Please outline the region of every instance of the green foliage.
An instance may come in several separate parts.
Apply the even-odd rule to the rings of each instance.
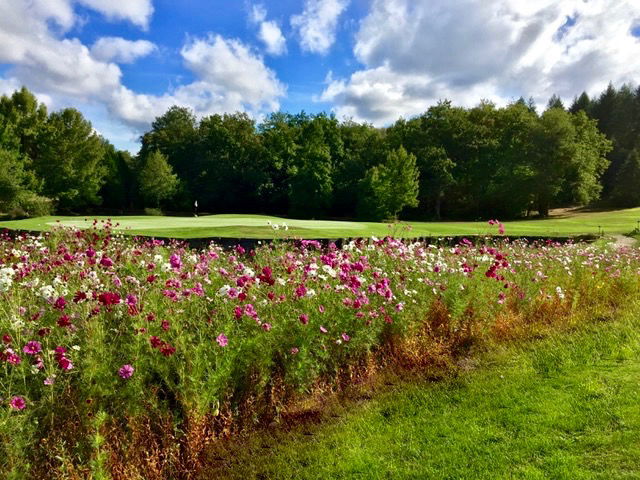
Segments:
[[[139,173],[150,155],[157,151],[163,154],[179,182],[171,194],[173,210],[191,211],[196,199],[202,212],[255,212],[292,215],[303,218],[362,216],[379,218],[388,206],[374,204],[381,195],[373,193],[373,185],[382,183],[382,176],[371,169],[385,163],[388,153],[402,147],[415,157],[419,175],[418,207],[409,213],[426,218],[512,218],[536,212],[546,215],[551,207],[588,204],[603,199],[625,204],[619,175],[631,151],[640,149],[640,89],[610,86],[594,100],[585,93],[576,98],[567,112],[559,96],[553,95],[545,112],[538,116],[534,102],[523,97],[502,109],[485,100],[473,108],[458,108],[443,100],[415,118],[399,120],[386,129],[350,120],[339,122],[333,115],[274,113],[258,124],[245,113],[228,113],[197,119],[191,110],[174,105],[156,119],[142,138],[141,150],[136,157],[117,150],[93,131],[90,125],[77,110],[67,109],[49,114],[32,93],[24,88],[0,99],[0,155],[4,173],[0,177],[0,210],[11,209],[19,191],[51,198],[59,210],[78,212],[100,206],[121,211],[158,206],[158,198],[140,195]],[[631,183],[624,182],[626,195],[633,195]]]
[[[325,141],[325,129],[322,121],[315,119],[304,127],[301,133],[303,143],[295,167],[295,172],[291,179],[291,187],[289,196],[290,212],[293,216],[310,217],[316,217],[326,215],[327,211],[331,204],[333,188],[333,164],[331,148]]]
[[[359,211],[361,217],[377,220],[395,219],[402,209],[406,207],[418,207],[419,173],[414,155],[409,153],[402,147],[390,152],[383,164],[371,168],[367,173],[361,185],[361,197]]]
[[[633,150],[629,155],[627,159],[619,171],[615,189],[613,193],[613,199],[617,205],[632,207],[640,206],[640,150]]]
[[[138,181],[141,195],[149,202],[157,207],[159,207],[161,201],[169,199],[175,192],[178,185],[178,180],[177,175],[173,173],[172,169],[164,155],[158,151],[152,151],[144,161],[144,165],[139,173]]]

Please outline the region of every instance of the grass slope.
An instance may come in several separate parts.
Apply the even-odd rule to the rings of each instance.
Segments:
[[[212,468],[202,478],[245,478],[312,479],[340,478],[395,479],[501,479],[640,479],[640,409],[638,405],[640,390],[640,321],[637,307],[635,313],[612,322],[593,325],[577,333],[563,334],[532,343],[506,346],[480,358],[480,368],[454,379],[438,383],[403,381],[383,394],[375,394],[372,400],[343,406],[337,419],[314,426],[305,425],[288,432],[264,433],[230,446],[227,451],[212,453]]]
[[[490,228],[485,221],[479,222],[409,222],[412,228],[409,232],[398,226],[390,227],[383,223],[311,220],[299,220],[260,215],[223,214],[195,217],[125,216],[111,218],[120,224],[119,229],[126,233],[181,238],[227,237],[250,238],[268,238],[290,236],[309,238],[335,238],[395,235],[412,237],[417,236],[479,235],[495,232],[496,228]],[[625,234],[636,228],[640,215],[640,208],[622,210],[591,212],[567,212],[542,220],[523,220],[504,223],[508,235],[563,236],[598,233],[599,226],[608,234]],[[35,230],[47,230],[58,223],[85,228],[91,225],[93,218],[104,219],[108,217],[92,217],[88,219],[81,217],[41,217],[32,219],[0,222],[0,228]],[[286,222],[290,228],[287,232],[281,230],[277,232],[267,225],[267,221],[278,223]]]

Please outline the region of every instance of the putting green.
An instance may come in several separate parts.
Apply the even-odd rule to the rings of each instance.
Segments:
[[[384,223],[314,220],[301,220],[259,215],[222,214],[193,217],[131,216],[111,217],[118,230],[123,233],[181,238],[204,238],[208,237],[253,238],[293,237],[314,238],[335,238],[395,235],[403,237],[461,235],[482,235],[497,232],[497,228],[489,226],[486,221],[478,222],[413,222],[391,225]],[[600,231],[609,234],[627,234],[637,228],[640,217],[640,208],[620,210],[600,211],[578,211],[574,210],[556,211],[550,219],[522,220],[504,223],[507,235],[555,236],[566,236],[588,234],[596,234]],[[0,222],[0,228],[42,231],[60,225],[87,228],[91,226],[94,219],[105,220],[110,217],[68,217],[44,217],[15,221]],[[268,223],[280,225],[277,231]],[[289,229],[281,228],[284,221]]]

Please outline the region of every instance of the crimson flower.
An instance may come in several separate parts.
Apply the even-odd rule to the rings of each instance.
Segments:
[[[10,402],[11,407],[16,410],[23,410],[26,406],[26,402],[24,398],[20,396],[13,396]]]

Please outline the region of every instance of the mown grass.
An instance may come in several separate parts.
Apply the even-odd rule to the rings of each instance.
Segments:
[[[614,320],[604,318],[571,334],[557,333],[543,340],[494,346],[479,357],[473,370],[441,382],[411,379],[394,381],[395,386],[374,387],[380,391],[363,395],[369,400],[352,400],[332,409],[320,425],[305,424],[290,431],[276,430],[250,437],[210,454],[210,468],[201,478],[276,478],[280,479],[377,478],[497,479],[502,478],[547,479],[640,479],[640,409],[638,405],[640,390],[640,307],[636,306]]]
[[[117,228],[124,233],[180,238],[196,238],[215,237],[270,238],[288,236],[308,238],[336,238],[378,236],[389,235],[411,237],[461,235],[484,235],[495,230],[488,227],[486,221],[470,222],[408,222],[410,230],[398,226],[390,227],[385,223],[286,219],[272,216],[234,214],[192,217],[123,216],[110,218],[121,225]],[[554,236],[566,236],[598,233],[602,231],[606,234],[627,234],[635,228],[640,217],[640,208],[631,209],[593,212],[589,211],[569,212],[541,220],[523,220],[504,223],[508,235]],[[65,225],[85,228],[90,227],[94,218],[103,219],[108,217],[40,217],[32,219],[0,222],[0,228],[19,229],[40,231],[49,229],[59,222]],[[286,222],[290,228],[286,232],[282,230],[275,231],[268,225],[268,221],[279,223]]]

